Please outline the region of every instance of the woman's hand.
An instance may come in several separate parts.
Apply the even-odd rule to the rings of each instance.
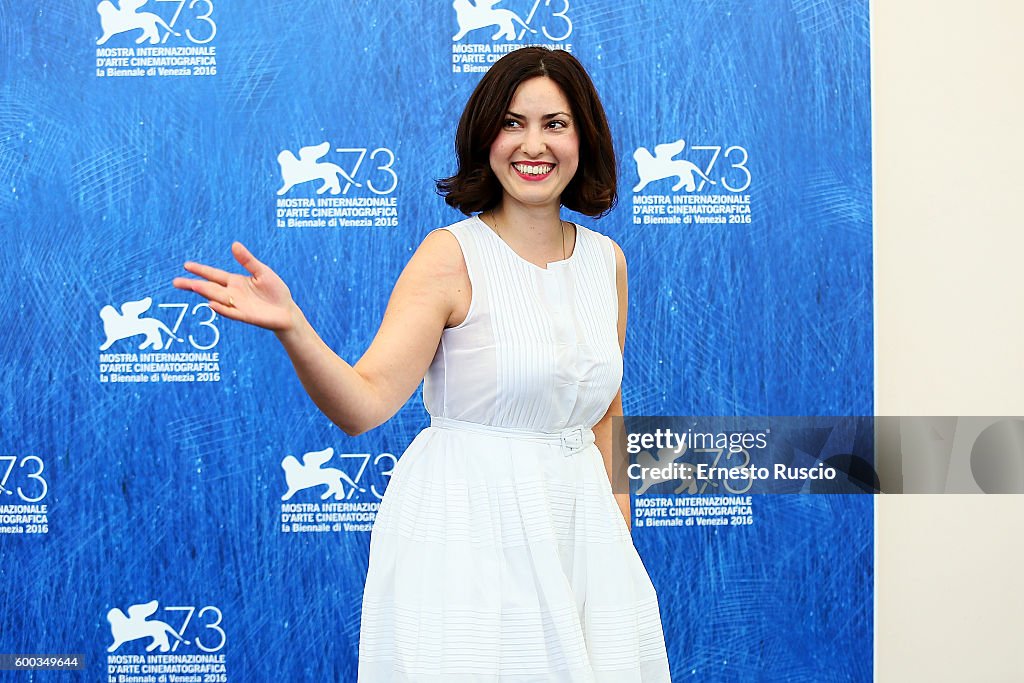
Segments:
[[[375,427],[392,416],[416,390],[434,357],[445,326],[453,321],[454,299],[460,300],[461,321],[468,309],[472,287],[459,244],[452,233],[441,229],[428,235],[407,264],[394,287],[383,321],[370,347],[354,367],[343,360],[321,339],[292,299],[286,283],[236,241],[232,246],[234,256],[250,275],[235,274],[189,261],[184,268],[201,279],[176,278],[173,283],[176,288],[192,291],[208,299],[213,310],[222,316],[273,330],[291,360],[300,381],[318,408],[347,433],[353,436]]]
[[[296,325],[299,314],[286,284],[273,270],[259,261],[240,242],[233,242],[231,249],[234,257],[250,276],[236,274],[194,262],[185,262],[184,269],[202,279],[175,278],[172,284],[177,288],[194,292],[208,299],[212,309],[221,316],[240,321],[278,332],[287,331]]]

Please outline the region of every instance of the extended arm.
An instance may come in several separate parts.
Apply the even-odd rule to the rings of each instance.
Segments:
[[[427,236],[402,272],[392,292],[381,326],[364,356],[353,366],[341,359],[323,342],[292,299],[287,287],[272,270],[257,260],[238,242],[231,247],[236,259],[250,273],[248,277],[193,263],[186,264],[186,270],[205,279],[175,278],[174,286],[195,292],[209,299],[212,309],[223,316],[273,330],[289,355],[299,379],[318,408],[349,435],[357,435],[386,421],[403,405],[421,381],[436,350],[442,331],[468,299],[468,276],[455,237],[445,231],[437,231]]]
[[[595,441],[602,454],[607,472],[615,493],[616,501],[626,522],[627,528],[631,529],[631,502],[628,487],[623,491],[614,490],[628,484],[628,480],[617,482],[614,477],[616,470],[613,460],[614,456],[612,418],[622,416],[621,388],[611,403],[605,415],[594,427]],[[628,292],[626,262],[623,253],[616,243],[615,247],[616,263],[616,282],[618,297],[618,333],[620,350],[624,350],[628,304]],[[619,463],[619,471],[624,473],[626,463]],[[619,453],[625,453],[625,448],[620,448]]]

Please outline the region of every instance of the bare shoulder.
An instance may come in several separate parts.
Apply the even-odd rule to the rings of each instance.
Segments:
[[[410,267],[415,261],[417,269],[423,271],[425,275],[433,277],[457,277],[468,274],[460,244],[452,232],[444,229],[437,229],[426,235],[410,261]]]
[[[445,327],[457,325],[465,319],[471,298],[471,285],[466,264],[460,244],[453,233],[442,228],[431,232],[424,238],[406,267],[401,279],[406,281],[411,288],[423,293],[430,293],[430,298],[440,306],[444,313]]]
[[[619,245],[609,237],[612,243],[615,257],[616,277],[616,290],[618,302],[618,331],[620,350],[624,349],[626,333],[626,327],[628,311],[628,290],[627,267],[624,253]]]
[[[609,238],[613,247],[615,257],[616,271],[617,275],[625,275],[627,266],[624,252],[615,240]]]

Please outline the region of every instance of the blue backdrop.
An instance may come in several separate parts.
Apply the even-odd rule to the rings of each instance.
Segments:
[[[844,0],[505,0],[494,7],[446,2],[139,0],[32,3],[0,0],[0,255],[4,367],[0,384],[0,653],[83,653],[91,681],[116,680],[153,647],[166,673],[197,671],[220,681],[354,681],[369,524],[395,458],[427,420],[418,394],[387,425],[350,439],[315,411],[271,334],[218,319],[200,300],[169,286],[187,258],[230,268],[229,244],[237,238],[280,273],[318,331],[341,356],[355,361],[373,336],[394,280],[425,233],[460,218],[434,194],[434,180],[454,172],[453,136],[459,112],[483,69],[511,47],[535,42],[570,49],[588,67],[607,107],[620,161],[620,205],[602,220],[578,219],[618,240],[630,264],[630,320],[622,395],[627,415],[870,415],[873,409],[872,262],[868,2]],[[872,679],[872,503],[870,497],[788,495],[755,497],[751,524],[720,527],[636,527],[633,536],[659,593],[674,681],[864,681]],[[299,489],[289,500],[283,461],[329,448],[342,499],[321,500],[319,488]],[[0,672],[0,680],[69,680],[68,673]]]

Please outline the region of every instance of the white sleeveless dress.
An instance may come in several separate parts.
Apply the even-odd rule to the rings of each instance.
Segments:
[[[359,646],[359,683],[570,683],[670,683],[670,677],[656,595],[617,505],[591,427],[604,416],[621,383],[622,361],[617,335],[617,296],[613,245],[607,237],[579,226],[573,255],[543,269],[523,259],[475,216],[448,227],[461,246],[472,287],[471,307],[463,324],[446,329],[425,379],[423,397],[432,423],[415,438],[394,469],[372,531]]]

